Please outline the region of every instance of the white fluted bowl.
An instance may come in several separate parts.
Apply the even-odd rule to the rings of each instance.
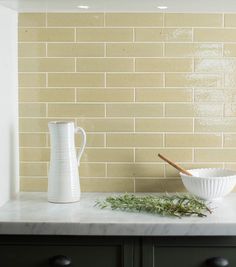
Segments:
[[[204,168],[200,169],[192,169],[188,170],[193,176],[189,176],[185,174],[181,173],[180,174],[184,185],[189,192],[205,200],[212,201],[220,200],[221,199],[232,191],[236,183],[236,171],[229,170],[218,168]]]

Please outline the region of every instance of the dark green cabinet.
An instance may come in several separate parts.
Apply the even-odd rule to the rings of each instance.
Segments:
[[[148,238],[144,239],[143,246],[143,266],[148,267],[218,267],[232,267],[236,266],[236,239],[233,237],[198,237],[158,237]]]
[[[58,267],[62,266],[81,267],[236,267],[236,237],[169,237],[108,237],[64,236],[26,236],[2,235],[0,238],[0,266],[7,267]]]
[[[134,240],[128,237],[124,238],[108,237],[77,237],[69,236],[65,237],[51,236],[2,236],[0,239],[0,267],[58,267],[62,266],[83,267],[138,267],[139,261],[136,257],[140,253],[135,253],[135,249],[139,249]]]

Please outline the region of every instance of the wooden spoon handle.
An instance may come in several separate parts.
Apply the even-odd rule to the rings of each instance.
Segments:
[[[189,176],[192,176],[192,174],[186,170],[182,168],[182,167],[168,159],[162,155],[160,154],[157,155],[161,158],[161,159],[165,161],[176,169],[182,173],[183,173]]]

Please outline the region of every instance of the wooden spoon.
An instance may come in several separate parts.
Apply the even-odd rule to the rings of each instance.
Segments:
[[[161,159],[165,161],[173,167],[182,173],[183,173],[189,176],[192,176],[192,174],[186,170],[182,168],[182,167],[168,159],[162,155],[160,154],[157,155],[161,158]]]

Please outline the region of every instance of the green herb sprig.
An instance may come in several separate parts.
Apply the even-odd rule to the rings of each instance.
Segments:
[[[206,217],[208,213],[212,213],[205,202],[193,196],[185,194],[183,195],[176,194],[174,195],[167,195],[155,196],[151,195],[143,196],[139,196],[132,194],[125,194],[123,195],[115,196],[111,196],[107,197],[104,201],[97,201],[95,205],[103,209],[106,208],[111,208],[112,210],[133,211],[144,212],[163,215],[164,216],[174,216],[180,218],[186,216],[191,216]]]

